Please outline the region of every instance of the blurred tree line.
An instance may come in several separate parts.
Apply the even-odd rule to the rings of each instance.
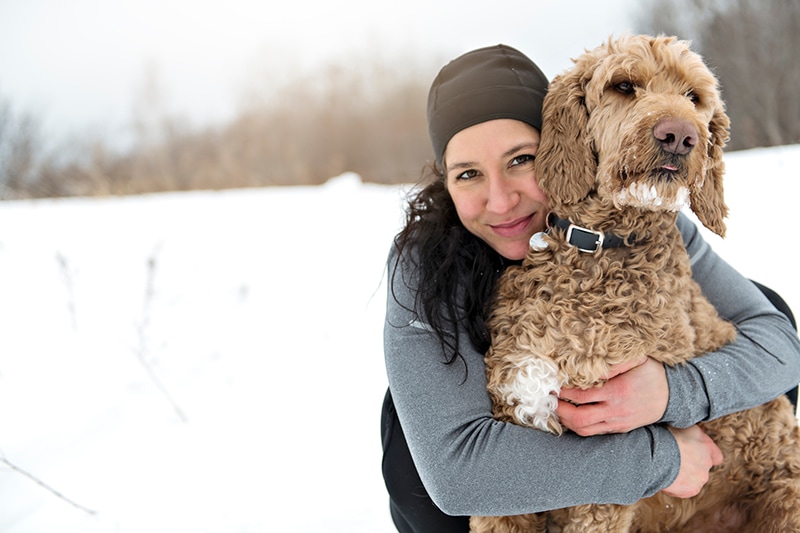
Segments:
[[[201,129],[191,127],[179,117],[170,116],[161,106],[155,80],[147,80],[134,105],[133,145],[120,153],[100,137],[46,150],[38,123],[33,116],[13,110],[9,104],[0,105],[0,199],[135,194],[168,191],[318,184],[349,170],[358,173],[366,182],[395,183],[416,181],[430,152],[425,119],[427,87],[440,61],[432,62],[428,69],[408,64],[398,67],[395,61],[382,63],[376,59],[371,62],[354,61],[330,66],[283,82],[266,81],[267,87],[252,89],[253,97],[230,122]]]
[[[100,138],[48,149],[36,117],[12,108],[0,98],[0,199],[134,194],[165,191],[318,184],[345,171],[357,172],[365,182],[404,183],[417,181],[425,164],[432,160],[425,120],[425,104],[429,83],[446,58],[429,58],[427,65],[414,65],[412,61],[351,61],[293,79],[250,103],[230,123],[198,130],[156,109],[146,94],[137,110],[134,145],[120,154]],[[800,1],[794,0],[648,0],[637,4],[640,10],[633,25],[636,32],[673,34],[692,41],[694,50],[701,54],[719,77],[733,128],[728,150],[800,143],[800,101],[795,94],[800,85]],[[600,43],[584,43],[590,48]]]

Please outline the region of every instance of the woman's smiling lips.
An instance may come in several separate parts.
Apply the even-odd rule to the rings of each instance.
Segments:
[[[497,235],[506,238],[515,237],[526,232],[527,229],[530,222],[533,218],[535,213],[528,216],[517,219],[506,223],[496,224],[489,224],[489,225]]]

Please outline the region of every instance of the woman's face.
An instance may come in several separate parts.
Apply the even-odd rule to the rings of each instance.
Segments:
[[[548,204],[545,194],[539,189],[534,172],[534,160],[538,149],[540,137],[538,130],[523,122],[510,119],[498,119],[481,123],[462,130],[452,137],[447,146],[443,157],[447,188],[451,196],[462,224],[472,233],[483,240],[502,256],[512,260],[522,259],[527,251],[531,235],[545,229]]]

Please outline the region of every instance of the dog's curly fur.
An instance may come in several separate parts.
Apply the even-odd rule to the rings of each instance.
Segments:
[[[488,381],[496,418],[561,434],[553,394],[563,385],[586,388],[598,385],[613,365],[648,356],[672,366],[715,349],[735,338],[735,326],[722,320],[691,277],[689,259],[675,223],[679,209],[687,200],[702,224],[718,234],[725,234],[722,153],[730,128],[715,77],[687,42],[664,36],[625,35],[576,58],[574,67],[553,80],[544,104],[542,140],[536,163],[537,179],[556,215],[576,225],[621,236],[626,244],[591,254],[570,246],[559,228],[540,236],[543,246],[531,247],[521,266],[509,268],[501,279],[489,322],[493,343],[486,357]],[[800,434],[792,407],[784,397],[763,406],[701,425],[723,451],[725,464],[711,471],[711,478],[698,496],[688,499],[671,498],[661,493],[630,506],[586,505],[556,512],[514,517],[472,517],[473,532],[555,532],[654,532],[727,531],[800,532]]]

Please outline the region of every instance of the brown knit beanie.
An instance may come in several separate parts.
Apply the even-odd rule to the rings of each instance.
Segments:
[[[444,152],[448,142],[458,132],[468,127],[490,120],[504,118],[520,120],[540,130],[542,122],[542,104],[548,85],[548,80],[539,68],[527,57],[516,49],[501,44],[471,51],[460,56],[443,67],[434,80],[429,93],[427,113],[429,133],[437,162],[441,165]]]

